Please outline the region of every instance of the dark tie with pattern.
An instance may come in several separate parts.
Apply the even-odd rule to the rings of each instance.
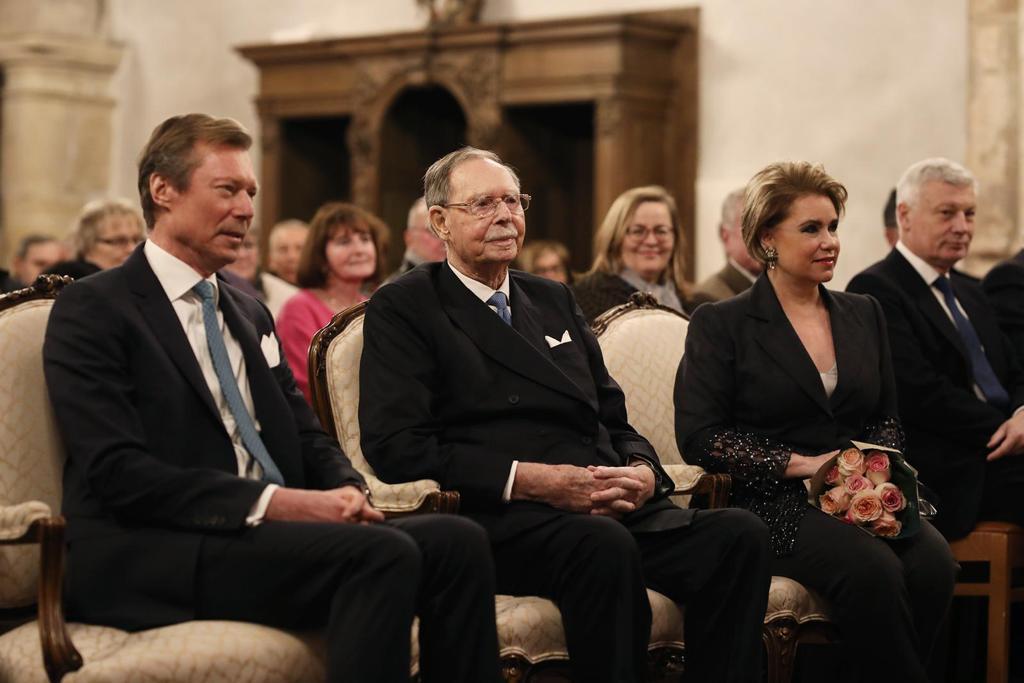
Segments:
[[[951,313],[958,332],[968,353],[974,380],[989,403],[1004,408],[1009,404],[1008,394],[998,379],[987,357],[974,327],[970,321],[960,310],[955,298],[950,279],[946,276],[940,276],[933,284],[943,294],[945,302]]]
[[[194,286],[193,290],[202,299],[202,312],[208,347],[212,358],[215,371],[229,409],[236,423],[245,448],[260,465],[263,470],[263,480],[280,485],[284,484],[283,477],[267,450],[245,405],[236,379],[232,371],[223,336],[217,320],[213,285],[204,279]]]
[[[507,324],[511,326],[511,315],[506,296],[503,292],[497,291],[487,300],[487,304],[496,307],[498,316]]]

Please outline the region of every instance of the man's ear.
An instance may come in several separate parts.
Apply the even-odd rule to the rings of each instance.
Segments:
[[[447,225],[445,212],[440,207],[436,206],[430,208],[429,217],[429,221],[435,235],[443,241],[448,242],[450,232]]]
[[[166,178],[156,173],[152,173],[149,178],[149,188],[154,204],[165,210],[170,208],[171,203],[178,193],[177,191]]]
[[[907,216],[908,216],[910,208],[905,202],[902,202],[897,205],[897,223],[898,233],[901,234],[905,231],[908,224]]]

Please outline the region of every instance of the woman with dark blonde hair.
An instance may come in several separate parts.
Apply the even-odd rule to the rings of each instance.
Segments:
[[[652,185],[633,188],[621,194],[613,203],[594,237],[594,261],[590,270],[574,284],[574,289],[577,300],[589,323],[607,309],[626,302],[632,293],[639,291],[650,292],[661,304],[682,312],[688,311],[684,256],[685,240],[680,224],[675,201],[663,187]]]
[[[572,280],[570,269],[570,255],[566,246],[559,241],[538,239],[528,241],[521,251],[517,260],[520,268],[526,272],[550,279],[565,284],[570,284]]]
[[[284,304],[277,319],[277,330],[289,365],[298,385],[309,401],[310,397],[307,356],[313,335],[328,323],[336,313],[367,299],[367,295],[381,281],[388,234],[387,227],[379,218],[355,205],[341,202],[330,202],[321,206],[313,218],[303,249],[298,271],[299,292]]]
[[[840,449],[849,448],[854,440],[901,451],[905,440],[897,414],[896,390],[885,320],[879,303],[870,297],[825,289],[832,279],[840,251],[837,229],[847,196],[846,189],[816,164],[797,162],[771,164],[754,176],[746,188],[741,228],[750,254],[766,268],[750,289],[730,299],[698,307],[690,323],[676,383],[676,432],[679,446],[689,462],[733,476],[733,503],[759,515],[769,525],[774,574],[789,577],[822,594],[830,602],[830,617],[839,629],[843,656],[837,681],[876,681],[879,672],[902,681],[927,682],[926,665],[939,626],[950,603],[957,566],[945,541],[924,519],[915,535],[884,540],[809,505],[805,483]]]

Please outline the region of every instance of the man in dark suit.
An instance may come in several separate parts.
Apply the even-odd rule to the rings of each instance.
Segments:
[[[284,360],[267,307],[213,275],[236,257],[252,219],[256,182],[247,150],[252,140],[234,121],[193,114],[169,119],[156,128],[140,160],[139,187],[150,236],[124,264],[69,286],[53,306],[44,348],[46,378],[68,455],[64,479],[63,513],[68,519],[69,565],[68,608],[77,619],[134,630],[194,619],[231,619],[298,628],[327,627],[329,681],[408,681],[409,635],[414,613],[419,613],[423,680],[472,682],[498,679],[493,600],[493,571],[482,529],[456,517],[423,517],[387,524],[368,499],[364,481],[308,409]]]
[[[679,509],[665,498],[673,487],[650,444],[628,425],[622,392],[608,374],[597,342],[566,285],[508,269],[523,243],[529,195],[521,194],[517,176],[492,153],[465,147],[437,161],[425,174],[425,190],[433,229],[447,245],[447,261],[421,266],[374,294],[366,313],[360,386],[373,387],[360,398],[363,452],[385,482],[430,478],[462,494],[462,512],[486,528],[495,560],[498,593],[549,596],[561,608],[574,680],[624,682],[644,679],[651,616],[645,585],[686,604],[687,673],[693,681],[750,681],[760,676],[761,632],[768,581],[765,525],[745,511],[698,511]]]
[[[1000,326],[1005,334],[1009,337],[1013,345],[1019,365],[1024,368],[1024,249],[1012,257],[992,268],[982,281],[982,287],[997,314]]]
[[[741,217],[743,208],[744,188],[740,188],[729,193],[723,202],[719,234],[723,245],[727,261],[723,268],[695,286],[690,296],[690,303],[693,308],[702,303],[728,299],[750,288],[762,268],[759,262],[752,258],[747,249],[742,234]]]
[[[936,525],[949,539],[964,537],[980,519],[1024,522],[1024,373],[1016,361],[1009,341],[1000,331],[995,313],[975,280],[952,267],[967,255],[974,228],[976,181],[966,168],[945,159],[928,159],[912,165],[899,180],[897,206],[900,240],[888,256],[852,279],[847,290],[873,295],[881,303],[886,317],[899,395],[900,416],[907,433],[907,458],[919,471],[921,480],[939,495]]]
[[[391,282],[415,267],[423,263],[443,260],[445,256],[444,243],[434,234],[429,225],[427,208],[424,200],[421,196],[411,206],[408,213],[406,228],[403,235],[406,248],[400,266],[386,278],[385,283]]]

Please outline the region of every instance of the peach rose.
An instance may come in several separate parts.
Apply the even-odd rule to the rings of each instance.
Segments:
[[[845,511],[849,508],[851,497],[842,486],[836,486],[819,497],[819,502],[821,510],[831,515],[837,515]]]
[[[879,495],[883,508],[886,512],[893,513],[902,510],[906,507],[906,501],[902,493],[896,485],[888,481],[877,486],[874,490]]]
[[[884,453],[880,451],[873,451],[865,460],[865,465],[866,471],[865,476],[876,486],[890,480],[890,465],[888,456]]]
[[[896,520],[895,516],[886,511],[883,515],[870,524],[870,528],[876,535],[888,538],[893,538],[899,535],[902,525],[900,521]]]
[[[849,448],[840,453],[836,462],[838,467],[839,472],[844,478],[853,474],[863,474],[865,471],[864,458],[863,454],[859,449],[853,448]]]
[[[835,465],[833,465],[826,474],[824,481],[826,484],[833,485],[841,482],[841,476],[838,467]]]
[[[856,523],[862,525],[876,520],[881,517],[884,511],[880,497],[873,489],[870,489],[861,491],[852,497],[847,515]]]
[[[874,487],[870,481],[864,476],[857,474],[851,474],[845,478],[843,485],[845,489],[851,496],[865,490],[872,490]]]

